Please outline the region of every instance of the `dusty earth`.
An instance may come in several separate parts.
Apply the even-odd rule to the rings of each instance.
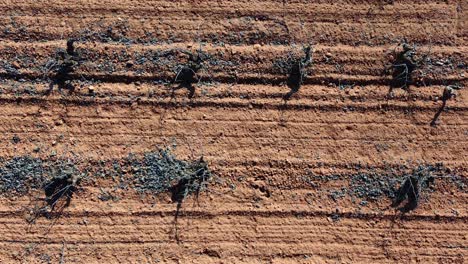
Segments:
[[[461,88],[456,98],[449,100],[435,127],[429,125],[442,103],[439,99],[446,85],[467,86],[467,2],[462,0],[434,1],[349,1],[206,1],[90,0],[70,1],[0,1],[0,155],[3,161],[22,156],[68,159],[72,157],[82,167],[103,167],[103,173],[91,173],[63,212],[28,223],[28,213],[44,195],[40,188],[21,193],[6,191],[0,194],[0,263],[409,263],[464,263],[468,252],[468,99],[468,90]],[[112,162],[133,153],[138,154],[175,144],[175,152],[180,159],[195,159],[203,155],[214,175],[207,189],[196,199],[192,196],[185,199],[177,224],[178,240],[174,219],[176,208],[168,192],[155,195],[139,193],[131,187],[120,188],[114,178],[105,175]],[[437,166],[434,185],[423,192],[419,207],[405,215],[390,206],[393,192],[388,179],[400,178],[418,166]],[[393,97],[388,95],[390,75],[382,74],[394,51],[405,41],[416,46],[416,52],[427,61],[419,70],[409,91],[395,89]],[[46,65],[70,38],[77,38],[76,49],[84,61],[73,73],[75,92],[54,90],[46,95],[50,82]],[[286,102],[282,97],[289,92],[281,66],[282,59],[292,54],[302,54],[302,45],[313,44],[313,62],[300,90]],[[181,50],[195,52],[200,48],[206,57],[193,98],[185,88],[172,91],[171,82],[188,57]]]

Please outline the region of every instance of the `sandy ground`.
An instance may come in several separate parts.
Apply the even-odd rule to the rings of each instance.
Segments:
[[[441,105],[440,96],[445,85],[455,83],[466,85],[467,44],[466,1],[275,1],[93,1],[7,1],[0,2],[0,156],[5,159],[30,154],[45,158],[53,151],[60,157],[73,156],[90,163],[115,159],[176,143],[176,154],[184,159],[204,156],[215,174],[215,180],[196,202],[192,197],[185,201],[177,226],[179,240],[175,239],[175,206],[168,195],[142,196],[131,190],[117,192],[118,200],[104,201],[98,198],[103,190],[113,190],[115,182],[107,178],[86,183],[63,212],[52,219],[40,218],[32,225],[26,221],[28,209],[33,207],[42,193],[38,190],[22,196],[2,195],[0,199],[0,263],[390,263],[464,263],[468,250],[468,196],[466,188],[457,188],[449,179],[437,179],[434,191],[428,194],[417,209],[403,216],[390,206],[391,200],[383,197],[363,205],[361,199],[349,195],[334,200],[330,194],[342,188],[350,188],[352,174],[394,170],[404,165],[411,168],[421,164],[443,164],[446,175],[458,175],[465,184],[468,174],[468,91],[461,89],[442,114],[436,127],[428,125]],[[88,60],[74,73],[79,80],[74,93],[54,91],[47,96],[48,83],[41,81],[45,64],[70,37],[83,37],[75,46]],[[431,57],[431,65],[416,75],[419,86],[412,86],[409,92],[396,88],[393,98],[388,96],[390,76],[381,74],[403,38],[417,45],[417,53]],[[173,79],[177,68],[186,58],[178,49],[197,50],[201,45],[211,59],[200,73],[203,79],[196,87],[194,97],[188,98],[188,90],[181,89],[172,93],[169,86],[156,81]],[[284,83],[285,75],[275,69],[275,62],[291,53],[301,54],[301,43],[313,43],[313,63],[303,86],[286,102],[282,98],[290,90]],[[340,177],[307,184],[304,178],[312,173],[326,177],[336,175]]]

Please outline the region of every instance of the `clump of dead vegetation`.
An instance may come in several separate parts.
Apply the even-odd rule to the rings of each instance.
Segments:
[[[193,85],[200,82],[201,78],[198,73],[203,67],[204,60],[208,55],[201,51],[201,47],[197,50],[195,54],[189,51],[183,50],[182,53],[188,55],[188,59],[187,64],[178,67],[177,73],[174,79],[174,83],[178,83],[179,84],[174,90],[183,88],[187,89],[189,92],[188,98],[192,98],[195,93],[195,89]]]
[[[391,72],[392,78],[390,85],[390,89],[389,94],[391,95],[394,88],[399,88],[407,90],[409,89],[409,85],[413,84],[413,73],[417,67],[421,65],[421,61],[416,58],[416,54],[414,46],[412,48],[409,44],[405,43],[402,46],[402,50],[398,52],[395,49],[392,55],[393,55],[393,60],[391,65],[387,66],[384,72],[387,73]]]
[[[145,153],[142,159],[131,158],[130,161],[134,179],[134,185],[137,191],[148,193],[161,193],[169,191],[172,195],[171,197],[174,202],[181,204],[186,197],[192,194],[198,196],[201,191],[205,190],[208,183],[211,179],[211,172],[203,158],[191,161],[180,160],[173,154],[170,149],[161,149],[156,151]]]
[[[411,168],[404,166],[400,168],[388,168],[383,170],[371,169],[359,173],[353,174],[316,175],[310,172],[303,178],[303,182],[313,187],[318,187],[320,182],[341,181],[345,180],[350,183],[347,185],[343,184],[342,188],[328,190],[328,196],[336,202],[340,199],[344,198],[348,196],[354,202],[358,201],[360,205],[365,206],[370,202],[379,203],[381,199],[386,198],[392,201],[391,206],[397,208],[401,212],[405,213],[415,209],[420,205],[422,199],[428,199],[428,194],[436,191],[435,184],[436,180],[440,181],[448,186],[458,188],[463,191],[466,186],[466,180],[456,175],[449,173],[446,168],[439,164],[434,165],[421,165]],[[402,206],[401,206],[406,199],[408,201]]]
[[[86,172],[80,171],[74,161],[70,159],[57,159],[44,162],[44,180],[40,189],[44,194],[34,198],[32,202],[32,207],[28,209],[27,221],[33,223],[37,218],[42,216],[51,217],[52,214],[56,214],[60,216],[64,209],[70,205],[73,196],[79,189],[82,179],[86,177]]]
[[[464,76],[463,70],[466,70],[466,64],[460,55],[455,54],[444,56],[440,54],[432,54],[432,43],[426,48],[419,47],[415,44],[410,44],[404,39],[396,48],[389,52],[392,61],[384,68],[384,74],[391,74],[392,78],[390,82],[390,86],[389,95],[392,96],[393,89],[400,88],[409,92],[410,85],[423,86],[438,84],[449,85],[454,85],[453,81],[446,80],[447,76],[454,75]]]
[[[39,191],[44,192],[33,199],[32,204],[32,208],[28,208],[28,215],[27,220],[32,222],[38,217],[59,211],[60,212],[70,204],[73,195],[78,189],[79,184],[85,174],[80,171],[72,160],[56,159],[52,158],[45,160],[28,156],[22,156],[2,161],[0,169],[0,195],[8,197],[13,197],[19,195],[25,195],[31,192]],[[60,204],[58,211],[56,206]]]
[[[197,199],[200,193],[206,190],[208,185],[212,179],[212,173],[203,157],[191,160],[187,160],[179,159],[173,152],[175,147],[169,148],[169,147],[143,153],[139,155],[131,153],[124,159],[106,161],[93,163],[87,171],[96,178],[105,178],[112,179],[116,184],[114,187],[107,190],[102,189],[98,199],[105,200],[118,200],[116,193],[121,190],[127,191],[132,188],[142,195],[157,195],[169,193],[171,198],[172,202],[177,203],[177,215],[186,197],[193,196]]]
[[[174,220],[175,228],[175,238],[179,242],[177,221],[183,202],[190,195],[194,195],[197,200],[199,194],[206,189],[208,184],[212,177],[211,172],[207,164],[202,157],[196,160],[187,161],[179,159],[167,148],[156,151],[145,153],[142,160],[134,158],[130,159],[131,169],[133,173],[135,188],[140,192],[157,194],[167,192],[171,192],[171,199],[177,206]]]
[[[408,212],[417,208],[420,202],[421,194],[422,191],[430,187],[431,184],[434,183],[435,178],[432,174],[433,169],[435,168],[429,167],[418,166],[420,167],[415,168],[411,173],[404,176],[399,188],[395,193],[395,197],[391,205],[393,207],[398,207],[399,210],[404,213]],[[407,200],[407,203],[403,206],[399,207],[404,200]]]
[[[62,91],[62,89],[66,89],[73,93],[75,88],[73,84],[74,79],[77,77],[73,75],[78,66],[82,64],[83,59],[79,53],[75,49],[74,43],[77,41],[74,39],[68,39],[66,50],[60,49],[58,50],[53,59],[48,61],[45,66],[44,75],[45,79],[51,79],[50,84],[47,93],[51,93],[54,86],[57,86],[59,91]]]
[[[300,56],[290,52],[288,54],[285,58],[275,61],[273,65],[274,69],[278,70],[282,74],[287,75],[286,84],[290,89],[288,93],[284,95],[283,100],[289,100],[291,96],[298,92],[305,79],[307,75],[307,67],[312,64],[312,54],[313,50],[311,45],[303,46],[303,51],[304,55]]]
[[[431,126],[435,126],[437,125],[440,114],[445,110],[448,99],[449,100],[452,98],[456,97],[456,91],[462,88],[460,87],[462,86],[454,85],[449,85],[444,88],[441,98],[440,96],[440,100],[442,101],[442,105],[441,106],[434,116],[430,124]]]
[[[446,108],[447,101],[456,96],[456,91],[461,89],[462,85],[456,80],[446,80],[447,76],[457,74],[461,77],[464,77],[463,69],[466,69],[466,63],[461,60],[460,56],[452,55],[445,57],[440,55],[434,56],[431,52],[432,46],[430,45],[428,49],[424,51],[418,51],[416,45],[410,45],[404,40],[401,51],[393,50],[392,54],[393,60],[391,64],[384,69],[385,74],[391,73],[392,77],[390,84],[389,96],[392,97],[394,88],[400,88],[409,92],[410,85],[421,86],[431,85],[441,83],[444,87],[442,94],[439,98],[442,102],[441,106],[434,116],[429,125],[436,126],[440,115]]]
[[[66,201],[63,207],[68,207],[70,204],[73,195],[78,189],[80,183],[83,177],[83,174],[79,172],[79,171],[73,162],[69,161],[65,162],[59,161],[60,165],[53,166],[50,168],[49,179],[43,188],[45,195],[45,201],[50,208],[50,211],[53,211],[55,207],[60,200]]]

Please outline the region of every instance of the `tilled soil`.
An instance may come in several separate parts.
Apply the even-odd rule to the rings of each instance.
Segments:
[[[448,100],[436,126],[429,125],[442,104],[442,90],[448,85],[465,86],[467,70],[466,1],[267,1],[53,1],[28,1],[3,1],[0,6],[0,177],[16,174],[14,164],[29,162],[30,166],[21,166],[25,177],[38,174],[36,165],[57,159],[76,163],[78,169],[88,173],[68,208],[28,222],[28,214],[45,196],[34,179],[17,192],[0,187],[0,263],[389,263],[463,263],[468,249],[467,179],[468,175],[468,91],[462,87],[455,98]],[[175,147],[174,153],[182,160],[195,160],[202,156],[212,170],[213,178],[206,190],[185,200],[175,222],[177,207],[168,191],[158,194],[142,193],[116,175],[115,163],[133,154],[138,155],[170,146]],[[390,206],[395,191],[408,173],[418,166],[434,168],[434,184],[423,190],[418,209],[404,214]],[[383,73],[404,40],[414,45],[417,56],[426,62],[415,73],[409,91],[396,89],[389,95],[390,74]],[[48,91],[53,75],[47,70],[59,50],[64,49],[68,38],[77,38],[76,49],[83,61],[72,74],[74,90]],[[306,43],[313,46],[312,63],[298,92],[284,100],[290,89],[286,84],[285,63],[289,56],[301,57]],[[189,62],[183,51],[203,54],[204,60],[192,98],[186,88],[174,90],[173,81],[179,70]],[[139,173],[124,171],[127,178]]]

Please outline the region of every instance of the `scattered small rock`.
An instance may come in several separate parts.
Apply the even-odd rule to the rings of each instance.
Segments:
[[[88,94],[93,95],[95,94],[95,87],[93,86],[89,86],[88,89]]]

